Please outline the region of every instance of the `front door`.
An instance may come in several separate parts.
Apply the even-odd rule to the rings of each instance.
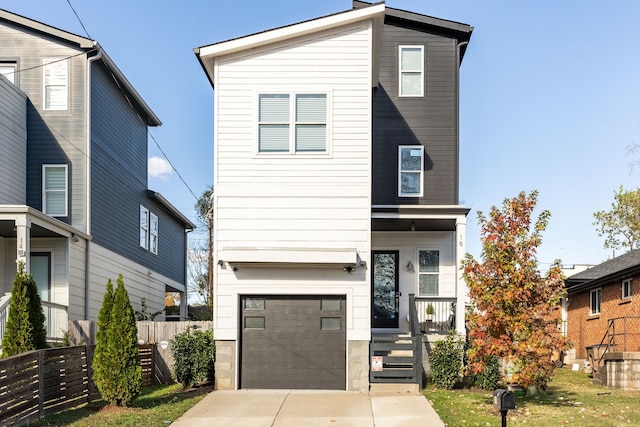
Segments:
[[[399,280],[398,276],[399,270],[399,251],[373,251],[372,292],[372,328],[398,328],[399,302]]]

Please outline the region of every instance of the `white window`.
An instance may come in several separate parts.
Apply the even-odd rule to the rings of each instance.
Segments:
[[[44,59],[44,110],[68,110],[68,59]]]
[[[150,213],[149,230],[150,236],[149,247],[149,251],[154,254],[158,254],[158,217],[152,213]]]
[[[424,158],[424,146],[399,146],[399,163],[398,192],[400,197],[421,197],[423,194],[423,180]]]
[[[601,304],[602,290],[603,289],[599,288],[590,291],[590,315],[596,315],[600,314],[601,308]]]
[[[424,96],[424,53],[423,46],[399,46],[399,92],[400,96],[413,97],[420,97]]]
[[[632,279],[626,279],[622,281],[622,299],[630,299],[632,295]]]
[[[140,230],[139,243],[140,247],[145,248],[143,249],[148,249],[149,239],[149,210],[141,205],[140,207]]]
[[[42,176],[42,209],[45,214],[56,217],[68,217],[68,165],[43,165]]]
[[[439,296],[439,291],[440,263],[439,250],[418,250],[419,264],[419,296]]]
[[[327,153],[327,94],[260,94],[258,98],[258,152],[263,153]]]
[[[13,84],[16,83],[15,79],[15,75],[17,71],[17,63],[15,62],[0,61],[0,74],[2,75]]]

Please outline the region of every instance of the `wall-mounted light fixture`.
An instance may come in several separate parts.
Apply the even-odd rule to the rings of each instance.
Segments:
[[[407,263],[406,267],[407,271],[413,272],[414,270],[414,266],[411,260]]]
[[[222,267],[224,265],[224,261],[221,259],[219,260],[218,260],[217,264]]]
[[[79,237],[74,233],[72,233],[71,237],[72,241],[77,243],[78,241],[79,243]]]
[[[355,270],[355,267],[353,266],[345,266],[343,269],[345,272],[350,273]]]

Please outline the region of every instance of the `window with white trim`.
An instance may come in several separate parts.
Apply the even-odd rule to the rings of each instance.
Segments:
[[[416,146],[399,146],[398,159],[399,160],[398,193],[399,197],[421,197],[423,194],[423,180],[424,158],[424,147],[420,145]]]
[[[258,153],[327,153],[327,94],[314,93],[316,94],[300,93],[291,94],[285,93],[274,93],[270,94],[258,94]]]
[[[154,254],[158,254],[159,221],[157,216],[144,206],[140,205],[140,228],[139,243],[140,247],[145,249]]]
[[[413,45],[411,46],[399,46],[399,95],[402,97],[420,97],[424,96],[424,46]]]
[[[439,296],[440,262],[439,250],[418,250],[419,266],[418,272],[419,278],[419,296]]]
[[[632,295],[632,279],[630,278],[631,279],[626,279],[622,281],[622,299],[630,299]]]
[[[68,110],[68,59],[50,58],[43,59],[44,93],[44,110]]]
[[[16,84],[17,63],[12,61],[0,61],[0,74],[2,75],[9,81],[13,84]]]
[[[62,165],[43,165],[42,174],[42,209],[45,214],[55,217],[68,217],[68,165]]]
[[[599,315],[601,311],[601,304],[602,290],[603,289],[599,288],[590,291],[590,315]]]

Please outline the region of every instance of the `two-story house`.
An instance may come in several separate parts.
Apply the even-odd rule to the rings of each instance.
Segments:
[[[101,305],[106,282],[122,273],[134,310],[141,310],[141,302],[144,297],[150,313],[163,309],[165,291],[186,292],[186,232],[194,228],[193,224],[161,195],[147,189],[147,130],[149,126],[159,126],[161,122],[97,42],[0,9],[0,296],[0,319],[5,318],[17,262],[23,262],[36,281],[44,304],[50,336],[59,336],[67,327],[67,320],[96,319]]]
[[[409,294],[417,296],[417,316],[427,332],[456,329],[463,334],[466,288],[459,269],[465,249],[465,223],[468,210],[458,202],[458,134],[459,68],[472,32],[471,26],[356,0],[351,10],[194,49],[214,90],[215,278],[214,334],[216,341],[216,384],[218,388],[312,388],[368,390],[370,377],[370,342],[375,334],[409,332]]]

